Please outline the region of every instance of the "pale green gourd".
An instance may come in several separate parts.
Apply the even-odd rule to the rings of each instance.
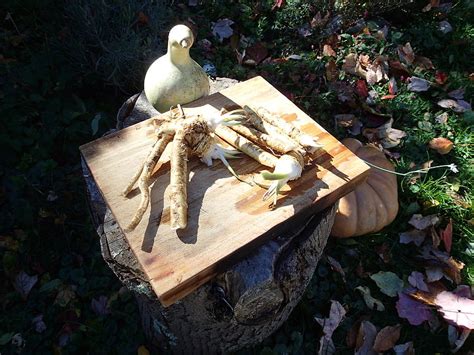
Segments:
[[[156,60],[149,68],[146,74],[144,82],[144,91],[149,102],[160,112],[168,111],[171,107],[180,104],[185,104],[209,94],[209,80],[207,75],[199,64],[190,57],[189,50],[195,40],[192,32],[186,25],[178,25],[173,27],[169,33],[168,42],[168,49],[166,54]]]

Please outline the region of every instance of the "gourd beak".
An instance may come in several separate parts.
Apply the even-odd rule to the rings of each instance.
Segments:
[[[182,48],[190,48],[192,44],[192,42],[190,38],[186,38],[182,40],[179,43]]]

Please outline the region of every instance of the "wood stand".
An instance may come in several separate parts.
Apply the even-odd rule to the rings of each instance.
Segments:
[[[208,354],[234,351],[260,342],[281,326],[301,298],[314,272],[330,233],[335,213],[335,205],[318,214],[295,221],[294,228],[284,235],[279,235],[260,246],[252,253],[209,282],[205,284],[183,299],[166,308],[161,305],[116,222],[107,207],[84,161],[82,165],[93,220],[100,238],[101,250],[105,261],[124,285],[133,292],[138,302],[144,331],[152,346],[166,353],[204,353]],[[133,96],[124,103],[117,116],[117,130],[158,114],[141,93]],[[235,84],[235,80],[218,78],[212,85],[211,93]]]

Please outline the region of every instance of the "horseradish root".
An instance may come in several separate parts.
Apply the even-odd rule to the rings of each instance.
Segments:
[[[265,151],[247,139],[241,136],[228,127],[222,126],[218,126],[215,131],[218,136],[237,149],[241,151],[261,164],[270,167],[275,167],[278,160],[275,156]]]
[[[187,210],[188,206],[187,201],[187,178],[188,180],[187,163],[188,147],[185,141],[186,137],[186,130],[179,130],[175,135],[172,146],[170,187],[171,191],[170,196],[171,229],[175,230],[186,228],[187,222]]]
[[[287,122],[280,117],[270,112],[264,108],[257,109],[257,114],[265,121],[277,128],[300,144],[304,149],[310,153],[312,153],[319,148],[323,146],[316,142],[314,138],[309,135],[303,133],[295,126]]]

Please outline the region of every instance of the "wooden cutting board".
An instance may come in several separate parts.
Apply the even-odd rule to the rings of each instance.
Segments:
[[[279,198],[277,209],[269,209],[269,202],[261,201],[265,190],[257,186],[250,186],[235,179],[219,161],[209,168],[196,158],[191,158],[188,164],[189,171],[188,198],[188,228],[180,231],[171,230],[168,198],[169,172],[169,149],[166,150],[154,174],[156,178],[151,191],[151,204],[137,228],[132,232],[126,232],[125,236],[162,304],[167,306],[182,298],[213,277],[237,258],[252,250],[260,243],[287,228],[291,228],[292,218],[307,213],[315,213],[334,203],[363,180],[370,168],[271,85],[261,77],[256,77],[185,106],[186,114],[216,114],[221,107],[228,105],[248,105],[253,108],[264,107],[273,112],[278,113],[307,133],[317,137],[324,148],[314,153],[314,163],[306,168],[301,178],[290,184],[291,190]],[[127,198],[121,196],[121,192],[139,167],[155,140],[152,118],[79,147],[81,152],[108,206],[122,230],[129,223],[139,204],[140,196],[136,188]],[[252,181],[252,174],[266,169],[249,157],[230,161],[236,172],[248,181]]]

